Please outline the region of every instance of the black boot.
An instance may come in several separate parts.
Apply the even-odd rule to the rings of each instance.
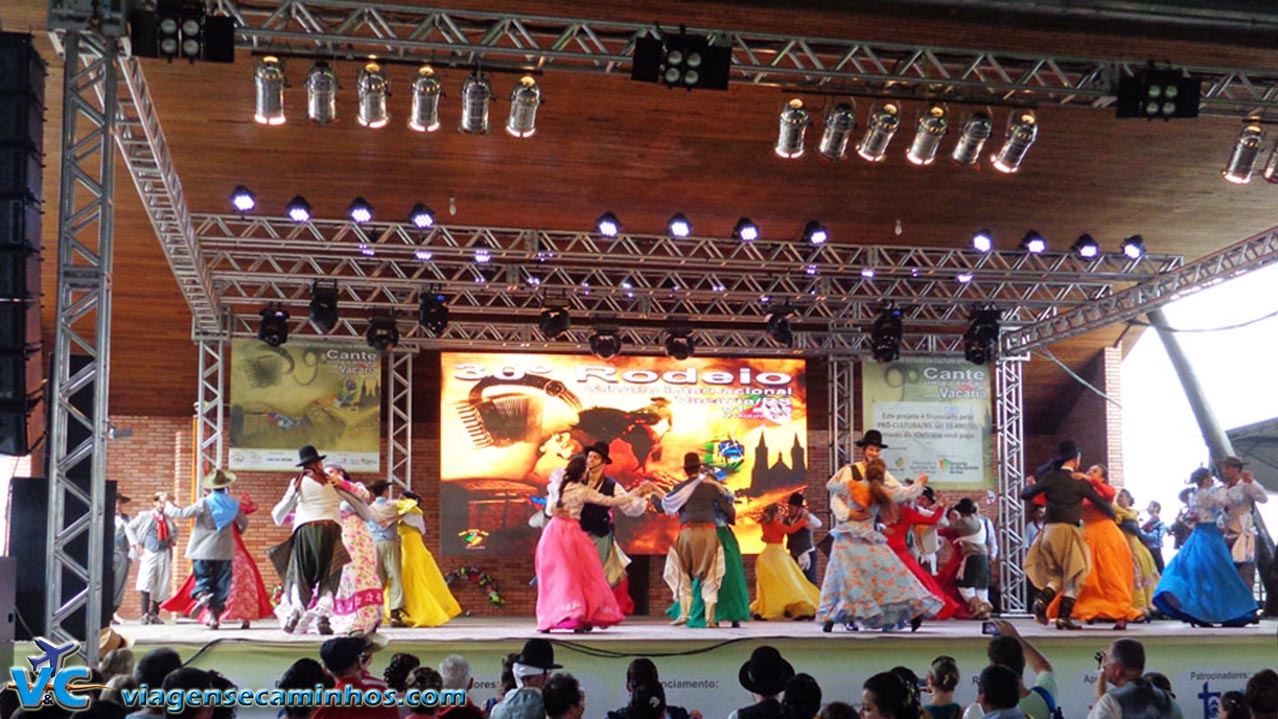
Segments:
[[[1038,595],[1033,604],[1033,613],[1037,622],[1043,625],[1048,625],[1047,609],[1056,594],[1054,589],[1049,587],[1042,590]]]
[[[141,597],[141,616],[140,620],[142,624],[150,624],[151,606],[150,592],[144,591],[140,593]]]
[[[1058,616],[1056,620],[1056,626],[1058,630],[1079,630],[1083,628],[1073,621],[1071,617],[1075,602],[1075,598],[1069,597],[1062,597],[1059,606]]]

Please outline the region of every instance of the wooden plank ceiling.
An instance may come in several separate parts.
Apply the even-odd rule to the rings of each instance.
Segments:
[[[286,60],[288,124],[270,129],[252,122],[254,57],[242,51],[235,65],[191,64],[147,60],[144,64],[191,210],[224,213],[232,186],[245,183],[256,191],[262,211],[278,215],[291,196],[304,194],[320,217],[339,217],[354,195],[364,195],[381,212],[400,219],[417,200],[428,203],[450,224],[586,229],[603,210],[614,210],[630,232],[659,232],[673,211],[685,212],[700,235],[727,236],[739,216],[753,217],[769,240],[796,237],[805,221],[817,217],[829,226],[834,242],[963,247],[977,227],[994,229],[1000,247],[1013,248],[1027,228],[1039,229],[1057,250],[1065,250],[1080,232],[1090,232],[1111,252],[1125,235],[1142,234],[1151,252],[1182,254],[1190,260],[1274,225],[1277,189],[1259,181],[1240,187],[1223,182],[1219,174],[1238,129],[1237,120],[1214,118],[1158,123],[1114,119],[1112,111],[1039,108],[1040,137],[1018,175],[957,168],[945,162],[919,169],[904,160],[908,131],[899,134],[885,163],[825,162],[813,150],[800,160],[786,161],[773,154],[778,110],[788,95],[777,89],[734,85],[728,92],[678,92],[617,77],[548,72],[542,81],[546,99],[534,138],[517,140],[500,131],[507,104],[494,104],[494,133],[479,137],[457,133],[461,70],[444,71],[443,131],[423,136],[405,129],[412,67],[392,66],[391,124],[378,132],[360,128],[354,120],[356,62],[338,62],[340,122],[323,128],[305,122],[302,82],[309,60]],[[706,3],[630,3],[468,2],[461,7],[772,31],[1117,58],[1278,68],[1278,51],[1132,36],[975,26],[951,19],[792,10]],[[113,414],[189,415],[195,398],[196,356],[189,338],[190,317],[127,175],[118,178],[110,408]],[[45,135],[45,336],[52,343],[61,70],[46,37],[39,42],[50,64]],[[1052,433],[1058,416],[1080,390],[1062,370],[1037,357],[1026,373],[1027,433]],[[1115,326],[1051,348],[1070,365],[1080,371],[1125,328]],[[45,3],[0,0],[0,17],[7,31],[41,31]],[[508,93],[515,77],[498,74],[493,83],[500,99]],[[821,126],[814,124],[807,141],[812,150]],[[810,95],[809,103],[819,109],[828,99]],[[907,102],[904,117],[913,118],[919,107]],[[870,101],[858,100],[861,125]],[[995,108],[1000,135],[1006,111]]]

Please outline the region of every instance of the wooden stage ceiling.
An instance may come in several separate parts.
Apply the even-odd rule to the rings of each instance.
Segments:
[[[142,61],[192,212],[227,212],[227,194],[239,183],[255,189],[261,211],[279,214],[293,195],[305,195],[318,217],[341,218],[353,196],[364,196],[380,211],[400,217],[417,201],[427,202],[446,224],[574,230],[589,228],[601,211],[613,210],[629,232],[659,233],[676,210],[691,217],[698,235],[728,237],[740,215],[755,219],[767,239],[795,238],[812,217],[828,224],[833,242],[965,248],[975,228],[991,228],[1001,248],[1013,248],[1028,228],[1040,230],[1055,250],[1066,250],[1080,233],[1090,233],[1110,252],[1126,235],[1142,234],[1150,251],[1194,259],[1278,224],[1278,188],[1259,180],[1237,187],[1220,177],[1240,125],[1237,118],[1215,117],[1159,122],[1117,119],[1111,110],[1039,106],[1040,135],[1018,174],[959,168],[943,160],[922,169],[904,160],[911,130],[902,129],[883,163],[824,161],[815,151],[822,105],[836,98],[807,95],[817,114],[804,158],[785,161],[773,153],[779,108],[792,91],[734,83],[727,92],[679,92],[613,75],[547,71],[541,81],[545,97],[534,138],[514,139],[500,130],[515,75],[495,74],[494,132],[478,137],[456,132],[463,69],[444,69],[443,131],[422,135],[405,128],[412,67],[391,64],[391,124],[374,132],[355,123],[355,62],[339,61],[339,122],[327,127],[306,123],[303,81],[310,59],[286,59],[288,124],[275,128],[254,124],[252,72],[259,58],[242,49],[234,65]],[[1042,17],[1015,23],[923,5],[908,11],[861,3],[846,11],[822,10],[838,3],[568,2],[437,2],[435,6],[712,27],[1088,57],[1278,69],[1278,43],[1255,43],[1252,34],[1222,43],[1220,33],[1078,21],[1065,27]],[[196,353],[190,339],[190,316],[127,174],[118,162],[110,409],[113,414],[188,415],[195,400]],[[51,349],[62,72],[45,32],[45,2],[0,0],[3,30],[33,32],[49,65],[45,135],[45,336]],[[1060,413],[1082,389],[1051,363],[1036,356],[1026,373],[1027,434],[1051,434]],[[1136,336],[1123,325],[1053,345],[1054,354],[1081,371],[1102,348]],[[1007,110],[994,107],[997,145]],[[906,102],[903,116],[910,125],[920,103]],[[871,101],[858,97],[859,129]]]

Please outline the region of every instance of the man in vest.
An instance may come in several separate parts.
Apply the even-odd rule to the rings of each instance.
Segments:
[[[1255,585],[1256,557],[1255,525],[1253,515],[1255,504],[1267,502],[1268,497],[1264,488],[1254,482],[1252,472],[1242,470],[1246,463],[1233,455],[1218,461],[1222,478],[1226,485],[1226,492],[1230,500],[1224,520],[1224,537],[1230,548],[1235,567],[1243,581],[1250,590]]]
[[[228,489],[236,480],[236,476],[228,471],[216,469],[202,479],[201,486],[210,491],[197,502],[182,509],[167,502],[165,512],[172,519],[195,519],[186,551],[186,558],[191,561],[196,582],[191,597],[195,603],[192,612],[197,615],[202,607],[209,607],[209,629],[219,629],[221,615],[227,603],[231,587],[235,549],[235,528],[242,532],[247,528],[248,520],[237,499],[229,495]]]
[[[128,526],[130,519],[124,510],[124,505],[131,501],[129,497],[122,494],[117,494],[115,502],[114,533],[113,542],[113,567],[112,624],[121,623],[122,619],[117,612],[122,604],[129,568],[134,557],[131,550],[131,545],[128,535]]]
[[[581,512],[580,526],[594,543],[604,569],[606,578],[615,591],[619,589],[626,578],[626,568],[630,560],[616,543],[612,515],[609,508],[601,505],[586,504]],[[606,496],[627,496],[626,490],[612,478],[606,475],[605,466],[611,464],[608,442],[598,441],[586,448],[588,486]],[[632,501],[619,507],[627,516],[637,517],[642,515],[646,509],[645,496],[633,495]],[[633,610],[633,603],[629,601],[628,591],[617,591],[623,611]]]
[[[1175,699],[1143,678],[1145,667],[1145,651],[1141,642],[1131,639],[1118,639],[1102,654],[1101,667],[1096,685],[1097,699],[1088,715],[1088,719],[1183,719],[1182,713]]]
[[[141,594],[142,614],[141,623],[146,624],[164,624],[158,615],[159,604],[169,597],[172,548],[177,542],[177,525],[163,513],[168,498],[166,493],[156,492],[153,496],[153,509],[149,512],[141,512],[128,524],[127,531],[136,553],[141,557],[135,587]]]
[[[818,529],[822,527],[820,520],[806,509],[804,495],[801,491],[792,493],[788,501],[790,513],[785,521],[789,525],[801,524],[801,528],[786,536],[786,548],[809,581],[816,586],[821,586],[817,579],[817,570],[816,553],[812,529]]]
[[[695,579],[701,580],[701,592],[705,607],[706,624],[710,627],[717,626],[715,615],[718,593],[725,572],[724,553],[717,535],[715,520],[716,509],[735,521],[735,508],[719,484],[703,470],[698,452],[687,452],[684,458],[684,470],[688,478],[674,486],[662,499],[662,508],[666,513],[680,516],[681,531],[668,552],[663,576],[680,607],[680,615],[671,624],[681,625],[689,623],[692,600],[692,584]]]

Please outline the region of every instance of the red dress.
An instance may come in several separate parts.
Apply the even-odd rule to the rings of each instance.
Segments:
[[[951,602],[958,605],[957,610],[953,613],[951,618],[963,620],[972,619],[973,616],[959,592],[957,585],[957,576],[962,564],[963,558],[962,551],[958,544],[956,531],[948,528],[938,530],[938,535],[947,539],[951,552],[949,559],[940,567],[936,579],[939,587],[941,587],[948,606]]]
[[[274,616],[273,607],[257,566],[246,549],[239,529],[233,525],[232,529],[235,543],[231,585],[226,605],[218,621],[251,621]],[[159,606],[163,609],[184,614],[189,612],[194,603],[191,595],[197,581],[193,574],[188,574],[185,582],[175,594]],[[247,495],[240,495],[241,509],[247,514],[251,514],[259,508]],[[204,608],[197,619],[208,624],[208,609]]]
[[[934,577],[922,569],[908,549],[906,541],[908,530],[915,525],[935,525],[944,514],[944,509],[940,508],[930,516],[919,512],[909,506],[898,505],[900,516],[896,522],[886,527],[883,533],[886,537],[888,546],[894,551],[900,560],[930,593],[943,603],[941,610],[936,614],[935,619],[953,619],[962,606],[947,594]]]

